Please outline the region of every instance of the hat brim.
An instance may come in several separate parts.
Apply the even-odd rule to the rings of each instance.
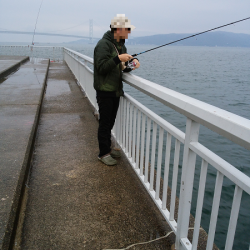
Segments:
[[[126,25],[112,25],[111,23],[111,27],[114,28],[130,28],[131,30],[131,31],[135,29],[136,27],[135,26],[130,24],[128,25],[124,24]]]
[[[131,31],[135,29],[136,27],[134,25],[130,25],[130,27],[127,27],[131,29]]]

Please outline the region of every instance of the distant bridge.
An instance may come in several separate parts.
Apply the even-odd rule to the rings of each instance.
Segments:
[[[48,33],[36,32],[35,35],[53,36],[69,37],[80,38],[86,39],[90,39],[92,38],[88,36],[69,35],[65,34]],[[33,32],[17,31],[0,31],[0,33],[13,34],[25,34],[32,35],[35,33]],[[94,38],[94,37],[92,39],[98,39],[98,40],[101,38]]]

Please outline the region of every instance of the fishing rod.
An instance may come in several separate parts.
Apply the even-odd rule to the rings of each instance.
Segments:
[[[38,19],[40,12],[41,7],[43,2],[43,0],[42,0],[40,5],[37,17],[34,30],[32,41],[32,46],[34,43],[34,38],[37,24]]]
[[[244,21],[248,19],[250,19],[250,17],[246,18],[227,24],[211,29],[205,31],[192,35],[189,36],[172,42],[162,45],[159,46],[145,51],[141,52],[137,54],[136,54],[131,55],[134,57],[147,52],[157,49],[161,47],[169,45],[186,39],[200,35],[217,29],[224,27],[240,22]]]

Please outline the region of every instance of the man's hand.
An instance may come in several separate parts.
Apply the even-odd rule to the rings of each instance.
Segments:
[[[118,55],[118,56],[121,62],[126,62],[132,59],[133,57],[131,55],[127,54],[122,54]]]
[[[137,63],[136,64],[136,66],[132,69],[134,70],[140,67],[140,64],[138,60],[136,59],[132,60]]]

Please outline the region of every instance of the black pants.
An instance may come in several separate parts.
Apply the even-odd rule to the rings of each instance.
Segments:
[[[107,154],[111,151],[111,131],[114,125],[119,105],[119,102],[120,98],[118,97],[101,97],[97,96],[97,101],[99,108],[99,124],[98,133],[99,151],[100,149],[99,157],[101,157]]]

